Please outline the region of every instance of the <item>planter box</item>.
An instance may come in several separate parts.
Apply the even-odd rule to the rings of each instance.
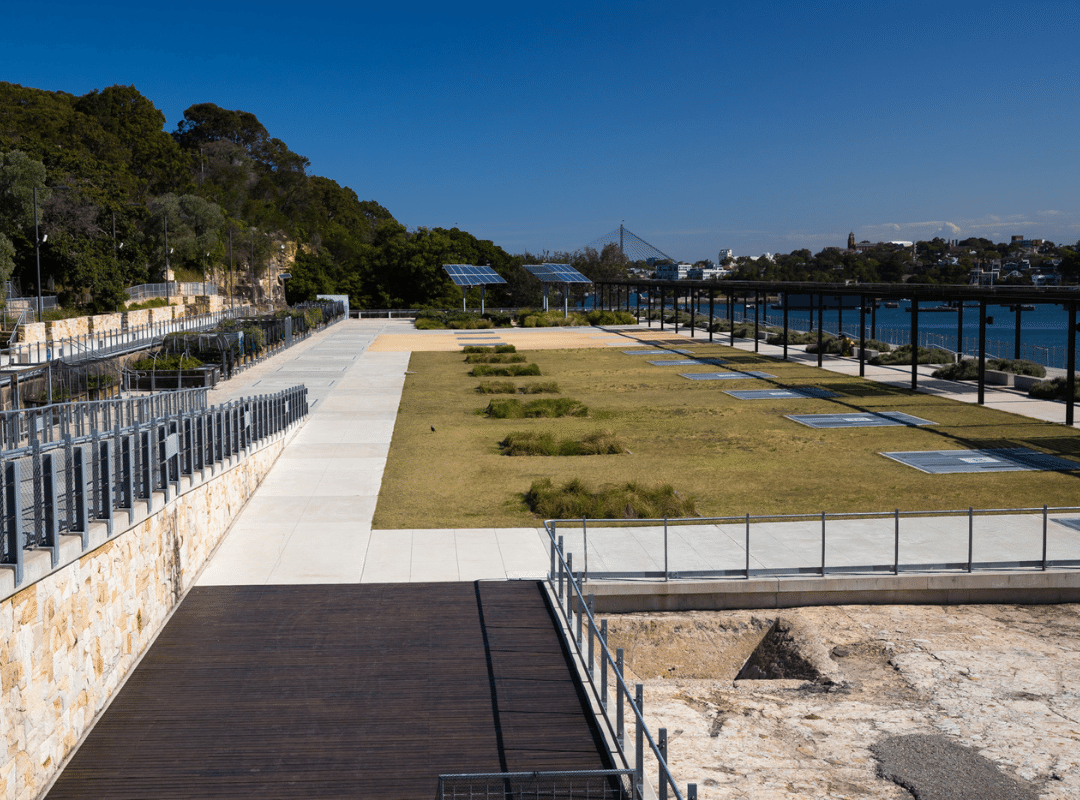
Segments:
[[[220,376],[220,366],[205,366],[196,369],[182,370],[158,370],[151,372],[134,371],[128,376],[129,388],[133,390],[146,391],[164,391],[193,388],[210,388],[215,386]]]
[[[1013,386],[1013,374],[1003,371],[986,369],[984,381],[986,385],[990,385],[1010,387]]]
[[[1016,389],[1027,391],[1033,386],[1038,383],[1049,379],[1048,377],[1044,378],[1034,377],[1036,376],[1016,375],[1015,374],[1013,384]]]

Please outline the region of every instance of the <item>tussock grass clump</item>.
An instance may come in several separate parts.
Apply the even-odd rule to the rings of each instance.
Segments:
[[[504,344],[493,346],[482,346],[472,345],[466,346],[462,349],[462,353],[467,354],[498,353],[516,353],[516,346],[512,344]]]
[[[137,360],[130,365],[131,369],[138,371],[150,371],[161,370],[166,371],[195,369],[204,365],[202,361],[192,356],[175,353],[171,353]]]
[[[476,392],[482,394],[515,394],[518,390],[513,382],[504,381],[502,382],[495,382],[483,383],[476,387]]]
[[[544,519],[654,519],[664,517],[688,517],[697,516],[693,499],[680,497],[671,485],[648,487],[635,482],[605,485],[595,490],[587,488],[579,479],[573,479],[558,487],[548,478],[535,480],[525,494],[525,503],[533,513]]]
[[[912,352],[910,345],[904,345],[888,353],[884,353],[868,362],[874,365],[902,365],[911,363]],[[918,364],[948,364],[954,362],[954,356],[950,352],[935,348],[928,348],[918,347]]]
[[[516,399],[506,399],[492,400],[483,413],[492,418],[504,419],[572,417],[584,417],[588,415],[588,408],[579,401],[571,398],[543,398],[524,403]]]
[[[474,353],[466,356],[465,362],[470,364],[485,363],[522,363],[527,360],[524,354],[494,353]]]
[[[486,364],[479,364],[473,367],[470,373],[473,377],[508,377],[531,376],[540,376],[541,374],[538,364],[514,364],[507,366],[494,366]]]
[[[499,444],[504,455],[515,456],[575,456],[620,454],[626,452],[626,448],[612,431],[602,430],[591,433],[580,439],[565,439],[556,441],[553,434],[549,432],[543,433],[524,431],[510,433]]]

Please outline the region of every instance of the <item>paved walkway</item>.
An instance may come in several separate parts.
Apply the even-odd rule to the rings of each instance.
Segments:
[[[684,333],[637,326],[603,329],[572,329],[416,332],[408,320],[348,320],[249,370],[211,392],[211,402],[279,390],[300,383],[308,385],[312,416],[293,436],[273,470],[250,501],[198,581],[200,585],[298,583],[414,582],[543,577],[549,565],[548,540],[542,528],[372,531],[371,526],[411,350],[455,350],[465,343],[509,342],[524,348],[627,346],[627,339],[668,341],[670,347],[694,344]],[[758,529],[751,547],[754,569],[779,569],[820,564],[820,525],[815,523],[771,523]],[[903,564],[961,563],[967,559],[966,518],[903,522],[912,533],[903,536]],[[1017,561],[1041,558],[1041,515],[1022,518],[988,517],[980,519],[978,561]],[[745,564],[744,535],[732,527],[680,533],[670,552],[701,569],[736,569]],[[589,547],[591,560],[612,570],[660,568],[662,543],[652,530],[633,535],[597,535]],[[892,563],[892,523],[848,521],[828,525],[835,554],[841,542],[852,552],[836,566]],[[1039,419],[1062,422],[1064,404],[1031,400],[1017,392],[986,389],[987,406]],[[1075,558],[1080,532],[1051,521],[1049,559]],[[975,387],[921,377],[922,390],[964,402],[975,402]],[[910,369],[867,366],[866,378],[900,386],[910,385]],[[859,374],[856,360],[825,357],[824,368],[847,374]],[[791,348],[790,358],[816,362],[816,356]],[[782,348],[761,344],[760,353],[779,357]],[[736,339],[736,347],[753,350],[753,342]],[[713,343],[728,344],[718,334]],[[594,549],[603,540],[604,552]]]

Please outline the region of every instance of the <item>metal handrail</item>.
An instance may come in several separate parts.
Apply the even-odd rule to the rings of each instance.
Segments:
[[[572,568],[572,554],[563,554],[562,542],[557,542],[552,528],[545,521],[545,529],[551,541],[551,571],[548,576],[549,587],[558,600],[559,611],[566,623],[567,639],[580,660],[586,665],[585,673],[593,693],[598,700],[602,715],[623,762],[628,763],[624,740],[623,700],[628,702],[634,717],[636,733],[634,766],[635,778],[635,800],[644,799],[644,745],[646,741],[658,763],[658,796],[660,800],[667,800],[669,786],[676,800],[684,800],[667,763],[666,729],[659,729],[659,744],[648,729],[643,716],[643,685],[637,682],[633,696],[623,676],[623,652],[619,647],[614,657],[608,648],[606,619],[598,626],[592,611],[594,604],[592,594],[586,598]],[[613,725],[608,709],[607,671],[610,664],[616,680],[616,719]],[[601,673],[600,688],[595,685],[595,641],[601,646],[599,654]],[[697,800],[696,784],[688,784],[687,800]],[[584,650],[583,630],[587,626],[588,648]],[[574,633],[576,609],[576,639]],[[564,582],[568,590],[564,594]]]

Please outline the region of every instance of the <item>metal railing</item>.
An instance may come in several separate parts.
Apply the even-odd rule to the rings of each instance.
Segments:
[[[596,621],[593,613],[594,597],[583,593],[581,573],[574,572],[572,553],[565,553],[561,536],[557,541],[555,530],[545,522],[545,527],[550,539],[550,567],[548,582],[553,597],[557,599],[559,614],[565,623],[565,632],[569,646],[584,667],[583,674],[599,712],[601,724],[606,726],[617,757],[623,764],[630,765],[633,773],[630,799],[641,800],[645,799],[645,750],[647,746],[657,765],[657,797],[661,800],[684,800],[668,765],[667,730],[661,727],[655,739],[645,724],[643,714],[644,688],[642,683],[636,683],[632,694],[624,676],[624,653],[620,647],[612,655],[607,642],[607,620]],[[626,737],[626,712],[628,708],[634,729],[634,754],[632,759],[628,756]],[[697,800],[697,784],[688,784],[686,800]],[[609,671],[614,682],[615,699],[613,705],[609,696]]]
[[[301,385],[272,395],[261,395],[203,409],[180,409],[147,421],[135,415],[126,426],[117,419],[112,429],[94,429],[87,434],[46,442],[40,441],[0,454],[0,564],[14,569],[16,588],[23,583],[25,550],[49,549],[54,569],[59,564],[62,535],[80,535],[82,553],[90,547],[90,523],[102,520],[112,536],[115,510],[127,508],[129,524],[135,522],[137,505],[145,504],[147,514],[154,512],[155,494],[162,493],[166,503],[181,490],[182,480],[216,474],[232,457],[240,457],[308,415],[307,388]]]
[[[0,412],[0,458],[8,451],[66,439],[90,436],[94,431],[113,430],[117,427],[127,429],[138,423],[146,424],[152,420],[180,414],[188,414],[206,411],[207,388],[192,389],[130,398],[116,398],[107,400],[58,403],[32,408]]]
[[[129,302],[139,302],[158,297],[181,296],[205,296],[218,294],[218,288],[216,283],[209,281],[205,282],[175,282],[144,284],[127,287],[126,291],[130,298]]]
[[[16,344],[10,348],[11,365],[28,365],[44,363],[57,359],[73,362],[152,346],[168,333],[200,330],[214,327],[227,319],[251,313],[249,308],[237,308],[201,315],[128,327],[118,330],[87,334],[50,341]]]
[[[633,769],[618,770],[562,771],[455,774],[439,776],[436,800],[629,800],[633,797],[632,790]]]
[[[1080,512],[1080,507],[1042,507],[929,511],[801,514],[637,520],[561,519],[544,522],[553,543],[559,530],[581,533],[582,579],[748,579],[752,577],[815,576],[859,574],[998,571],[1006,569],[1039,570],[1080,567],[1080,553],[1069,537],[1067,551],[1052,558],[1049,549],[1049,514]],[[960,557],[940,562],[901,559],[905,542],[901,519],[958,518],[968,524],[958,526],[952,537],[938,530],[935,545],[941,552],[950,551]],[[775,539],[767,536],[754,553],[753,526],[782,522],[810,524],[821,530],[815,541],[804,535],[795,550],[814,551],[814,561],[769,565],[764,562],[778,558]],[[875,534],[863,530],[864,541],[889,559],[866,563],[852,563],[841,547],[837,553],[828,547],[828,522],[856,521],[884,521]],[[590,528],[595,539],[592,551],[596,556],[595,537],[616,531],[634,531],[637,562],[647,561],[656,568],[610,568],[619,558],[611,552],[604,554],[605,568],[589,570]],[[976,519],[1023,514],[1027,525],[1014,524],[1007,558],[976,558],[980,548],[990,549],[1002,547],[996,536],[978,537]],[[691,526],[713,530],[697,531],[693,541],[707,546],[710,560],[740,565],[724,568],[703,568],[701,550],[680,546],[681,555],[672,555],[671,529]],[[850,537],[851,533],[834,533],[840,541]],[[552,575],[557,569],[552,557]],[[751,566],[756,557],[760,566]]]

